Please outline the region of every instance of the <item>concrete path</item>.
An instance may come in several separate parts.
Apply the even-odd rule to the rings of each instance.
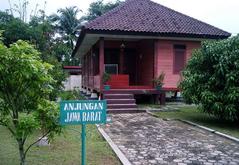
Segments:
[[[109,115],[112,119],[112,123],[102,126],[101,126],[114,142],[126,156],[132,164],[139,165],[161,164],[180,165],[192,164],[193,165],[201,164],[210,165],[239,165],[239,144],[219,136],[183,123],[178,121],[165,121],[151,116],[145,113],[140,113],[138,114],[119,114]]]

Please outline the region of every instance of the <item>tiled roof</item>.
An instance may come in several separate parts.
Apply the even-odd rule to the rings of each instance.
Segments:
[[[134,32],[141,32],[148,33],[163,34],[165,35],[170,34],[193,35],[211,38],[216,38],[214,37],[223,38],[230,37],[230,33],[224,31],[208,24],[188,16],[156,3],[149,0],[127,0],[120,5],[112,10],[90,22],[85,25],[85,29],[96,31],[111,31]]]

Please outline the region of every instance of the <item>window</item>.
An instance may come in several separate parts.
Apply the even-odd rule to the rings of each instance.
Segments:
[[[173,64],[173,72],[174,74],[178,74],[184,69],[186,58],[186,46],[184,45],[174,45],[174,53],[173,57],[174,55]]]
[[[105,72],[109,74],[118,74],[118,64],[105,64]]]

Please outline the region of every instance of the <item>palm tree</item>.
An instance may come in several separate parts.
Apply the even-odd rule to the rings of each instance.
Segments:
[[[60,34],[72,50],[74,49],[74,45],[76,41],[77,37],[76,38],[77,30],[78,28],[79,30],[80,22],[77,18],[78,13],[82,11],[75,6],[72,7],[67,7],[64,9],[58,9],[57,13],[59,13],[59,15],[57,15],[55,14],[50,16],[51,21],[53,21],[55,26]]]

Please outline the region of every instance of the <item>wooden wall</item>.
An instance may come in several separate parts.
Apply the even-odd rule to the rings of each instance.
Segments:
[[[200,48],[201,42],[199,41],[183,41],[163,40],[157,40],[155,46],[157,54],[157,71],[155,76],[158,76],[162,71],[165,72],[165,73],[164,88],[177,88],[180,78],[180,74],[174,74],[173,71],[173,67],[174,53],[173,46],[176,44],[181,44],[186,45],[186,59],[188,60],[191,56],[192,53],[194,49],[199,48]]]
[[[177,88],[180,78],[180,74],[173,74],[174,51],[173,47],[177,44],[181,44],[186,46],[186,61],[190,58],[193,50],[200,47],[201,43],[200,41],[185,41],[163,40],[141,40],[134,42],[124,42],[127,48],[135,49],[137,54],[136,67],[137,65],[136,74],[136,83],[133,85],[140,85],[153,86],[152,79],[158,76],[162,71],[166,73],[164,84],[163,88]],[[89,85],[93,85],[90,79],[94,79],[90,76],[98,76],[99,69],[99,51],[93,51],[93,53],[89,51],[85,57],[84,56],[83,63],[83,85],[87,86]],[[123,41],[105,41],[105,49],[110,48],[118,48]],[[95,50],[100,48],[97,42]],[[91,58],[91,54],[95,53],[95,57]]]

